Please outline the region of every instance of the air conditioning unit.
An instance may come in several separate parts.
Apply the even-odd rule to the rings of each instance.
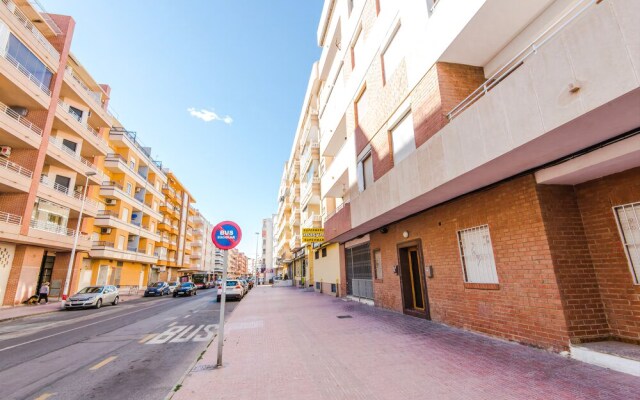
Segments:
[[[137,193],[141,192],[142,188],[140,187],[136,187],[135,192],[136,193]]]
[[[74,192],[82,193],[84,188],[82,185],[76,185],[74,190],[76,191]]]
[[[0,155],[5,157],[9,157],[11,154],[11,152],[12,148],[8,146],[0,146]]]
[[[115,199],[105,199],[105,204],[108,205],[115,205],[117,202],[117,200]]]
[[[101,228],[101,234],[110,234],[112,229],[110,228]]]

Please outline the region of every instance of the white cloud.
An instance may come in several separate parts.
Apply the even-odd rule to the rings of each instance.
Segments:
[[[191,116],[202,120],[206,122],[216,121],[216,120],[224,122],[226,124],[230,124],[233,122],[233,118],[229,115],[222,117],[218,115],[218,114],[211,110],[203,109],[198,110],[193,107],[187,108],[187,110]]]

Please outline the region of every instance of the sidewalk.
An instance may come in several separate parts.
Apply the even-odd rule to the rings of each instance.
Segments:
[[[31,316],[44,314],[61,311],[61,301],[57,299],[50,300],[48,304],[32,305],[24,305],[24,304],[13,306],[6,306],[0,307],[0,322],[26,317]],[[142,294],[137,295],[120,295],[120,301],[123,302],[130,301],[142,297]]]
[[[541,350],[502,341],[364,305],[290,288],[255,287],[231,315],[226,326],[223,368],[215,370],[217,341],[212,343],[202,358],[188,374],[173,399],[362,399],[488,399],[613,399],[628,400],[640,394],[640,380],[633,376],[589,365]]]

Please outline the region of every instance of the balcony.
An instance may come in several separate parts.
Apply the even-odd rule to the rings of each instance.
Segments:
[[[351,203],[343,203],[332,213],[328,214],[324,223],[325,237],[325,242],[328,242],[343,234],[351,229]]]
[[[29,192],[33,173],[29,170],[17,164],[7,160],[6,158],[0,157],[0,185],[6,186],[24,192]]]
[[[176,197],[176,191],[168,185],[166,184],[162,186],[162,193],[166,196],[171,197],[169,198],[175,199]]]
[[[41,129],[26,118],[4,104],[0,102],[0,129],[11,135],[34,148],[39,148],[42,138],[43,131]]]
[[[99,210],[93,224],[99,227],[105,227],[117,229],[125,231],[139,236],[154,241],[160,241],[161,237],[158,233],[152,232],[145,226],[132,222],[125,221],[119,218],[117,212],[106,210]]]
[[[17,215],[12,214],[0,211],[0,237],[7,239],[16,239],[19,235],[22,222],[22,217]]]
[[[103,181],[105,177],[104,173],[100,170],[93,163],[71,149],[64,145],[62,140],[52,136],[49,139],[48,153],[50,154],[65,166],[72,168],[77,172],[84,175],[88,170],[96,173],[89,178],[98,184]]]
[[[5,76],[11,86],[9,92],[15,91],[28,93],[32,99],[36,101],[41,108],[48,108],[50,100],[51,92],[47,86],[41,82],[32,74],[17,60],[6,51],[3,48],[0,52],[0,74]]]
[[[300,243],[301,238],[299,234],[294,234],[296,235],[292,235],[291,239],[290,239],[288,244],[289,244],[290,249],[295,249],[299,247],[300,247],[301,243],[301,241]]]
[[[50,246],[54,248],[65,249],[70,249],[73,245],[75,235],[76,231],[60,225],[41,220],[31,219],[30,222],[29,237],[38,242],[38,244]],[[78,238],[78,244],[77,248],[81,250],[90,250],[91,242],[89,236],[81,233]]]
[[[75,114],[71,110],[70,105],[59,99],[57,109],[57,114],[58,118],[79,135],[83,139],[85,144],[92,146],[101,155],[106,155],[111,150],[108,143],[99,133],[99,132],[84,122]]]
[[[159,230],[165,232],[171,232],[172,227],[169,221],[167,220],[163,220],[159,222],[158,227]]]
[[[143,202],[130,195],[123,191],[123,187],[120,183],[112,181],[103,181],[100,190],[100,195],[110,199],[119,199],[120,201],[124,201],[132,205],[135,210],[141,211],[157,220],[162,220],[163,216],[158,212],[154,210],[150,205]]]
[[[321,183],[320,187],[321,191],[321,198],[329,197],[336,198],[342,198],[350,191],[350,182],[349,167],[355,158],[355,141],[352,134],[349,138],[338,152],[324,174],[321,178]]]
[[[146,160],[146,162],[149,166],[149,173],[161,174],[161,167],[162,163],[152,158],[148,148],[141,143],[137,138],[137,134],[134,132],[128,131],[124,128],[120,127],[112,127],[109,132],[109,140],[116,145],[126,147],[132,149],[139,159]]]
[[[64,80],[80,97],[95,113],[94,115],[100,118],[102,123],[106,126],[111,126],[112,119],[108,112],[104,108],[102,101],[102,90],[96,91],[91,90],[75,72],[71,67],[67,66],[64,75]]]
[[[303,174],[307,171],[312,161],[319,159],[319,143],[314,141],[310,143],[308,148],[306,152],[302,156],[300,160],[301,170]]]
[[[43,175],[40,178],[40,197],[72,209],[79,211],[82,206],[83,198],[83,194],[72,190],[51,180],[47,176]],[[88,215],[94,217],[98,214],[99,204],[96,200],[87,197],[83,199],[85,203],[83,212]]]
[[[301,207],[303,208],[310,203],[315,204],[320,204],[320,178],[316,177],[313,177],[310,182],[305,183],[302,192],[303,193],[302,198]]]
[[[116,249],[113,242],[101,241],[96,241],[91,245],[90,254],[89,252],[91,258],[104,259],[111,259],[144,263],[150,264],[158,262],[158,256],[146,254],[145,250],[128,249],[126,250]]]
[[[322,216],[315,214],[311,214],[304,220],[303,227],[306,228],[321,228],[322,226]]]

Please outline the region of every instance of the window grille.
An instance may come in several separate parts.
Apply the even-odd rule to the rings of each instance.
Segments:
[[[620,233],[631,271],[635,284],[640,284],[640,202],[631,204],[613,207],[616,215]]]
[[[459,247],[463,269],[465,282],[472,283],[498,283],[498,279],[488,224],[476,227],[458,231]]]

